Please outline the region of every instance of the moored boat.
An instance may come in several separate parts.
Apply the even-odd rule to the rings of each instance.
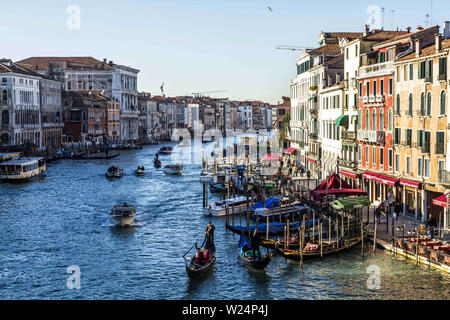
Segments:
[[[134,206],[130,206],[126,203],[123,204],[125,205],[121,205],[115,206],[111,209],[111,211],[110,215],[113,222],[118,226],[129,226],[134,223],[135,215],[136,214]]]
[[[44,158],[40,157],[34,158],[21,158],[9,160],[4,162],[0,163],[0,180],[7,181],[23,181],[40,175],[46,171],[46,163]]]
[[[163,168],[163,172],[167,174],[174,175],[181,175],[183,170],[183,166],[179,164],[176,164],[172,165],[167,165]]]
[[[122,178],[123,176],[123,169],[117,166],[110,166],[112,167],[108,168],[107,172],[105,173],[106,177],[111,178]]]
[[[245,266],[257,269],[262,269],[267,266],[270,261],[272,257],[272,253],[269,253],[266,249],[265,254],[262,254],[260,250],[253,250],[250,243],[248,239],[245,235],[241,235],[240,238],[238,248],[238,253],[241,260]]]
[[[234,213],[235,215],[243,213],[247,208],[247,198],[243,196],[239,197],[218,201],[211,204],[207,207],[203,209],[204,211],[204,215],[211,216],[216,216],[218,217],[227,215],[226,209],[228,206],[228,214],[231,215]]]

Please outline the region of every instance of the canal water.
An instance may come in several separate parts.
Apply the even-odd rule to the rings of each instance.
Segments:
[[[49,164],[46,176],[25,184],[0,183],[0,299],[449,299],[450,275],[409,262],[378,250],[377,255],[369,254],[362,261],[359,247],[351,252],[317,261],[305,261],[302,271],[297,263],[276,256],[264,271],[249,270],[239,262],[237,254],[238,236],[225,230],[224,219],[214,219],[217,262],[214,270],[205,277],[194,279],[188,278],[182,257],[185,251],[202,235],[209,220],[201,213],[202,197],[202,186],[199,180],[200,165],[186,164],[183,176],[169,176],[153,166],[152,159],[160,146],[149,146],[139,150],[122,151],[118,158],[107,160],[75,161],[67,160]],[[112,206],[124,202],[134,205],[138,211],[137,226],[125,228],[111,226],[108,215]],[[81,273],[80,290],[67,289],[68,266],[79,266]],[[117,180],[106,180],[104,173],[112,163],[124,168],[124,178]],[[146,176],[136,177],[133,173],[138,164],[146,167]],[[163,166],[171,161],[169,156],[161,156]],[[369,281],[379,274],[379,284]]]

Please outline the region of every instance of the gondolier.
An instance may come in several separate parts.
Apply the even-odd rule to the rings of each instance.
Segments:
[[[257,233],[257,229],[255,229],[251,241],[251,245],[254,259],[256,259],[256,257],[260,257],[261,256],[260,251],[260,244],[261,242],[259,234]],[[257,254],[257,255],[255,254],[256,252]]]
[[[210,220],[205,230],[206,235],[206,239],[205,248],[210,250],[211,251],[215,252],[214,237],[214,233],[215,227]]]

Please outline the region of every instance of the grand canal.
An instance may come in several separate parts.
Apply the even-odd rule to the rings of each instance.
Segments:
[[[49,164],[46,176],[26,184],[0,184],[0,299],[450,299],[450,275],[405,261],[380,251],[375,255],[369,253],[363,261],[358,248],[346,254],[317,261],[306,261],[302,271],[297,264],[276,256],[265,271],[252,271],[241,265],[237,255],[238,236],[225,230],[224,221],[215,218],[217,259],[215,269],[205,278],[191,279],[187,276],[182,255],[203,232],[208,220],[201,212],[202,188],[199,178],[200,165],[186,164],[183,176],[168,176],[152,165],[153,156],[160,146],[148,146],[141,150],[123,151],[119,157],[111,160],[65,161]],[[110,225],[108,214],[112,206],[124,202],[133,204],[138,212],[139,226],[121,229]],[[69,275],[65,270],[72,265],[80,266],[81,274],[81,290],[69,290],[66,285]],[[107,180],[103,174],[111,163],[124,167],[124,178],[113,181]],[[370,289],[366,284],[374,265],[380,272],[380,289]],[[132,173],[138,165],[146,166],[146,175],[138,178]],[[164,166],[170,158],[161,157]]]

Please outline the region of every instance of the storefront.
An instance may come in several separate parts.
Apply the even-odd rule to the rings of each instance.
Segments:
[[[411,216],[419,220],[422,216],[422,207],[424,192],[426,191],[422,190],[422,186],[420,182],[411,180],[404,179],[400,179],[399,186],[400,187],[396,188],[397,197],[403,204],[403,214]]]
[[[339,174],[341,178],[345,181],[354,189],[359,189],[360,187],[360,180],[359,178],[360,176],[361,175],[356,172],[351,171],[347,170],[339,170]]]
[[[363,185],[367,188],[365,189],[368,193],[370,199],[372,203],[378,203],[388,199],[389,192],[392,191],[392,195],[395,196],[395,187],[397,186],[399,179],[394,177],[391,177],[376,173],[366,172],[362,174],[363,181]],[[393,197],[389,199],[392,201],[395,199]]]

